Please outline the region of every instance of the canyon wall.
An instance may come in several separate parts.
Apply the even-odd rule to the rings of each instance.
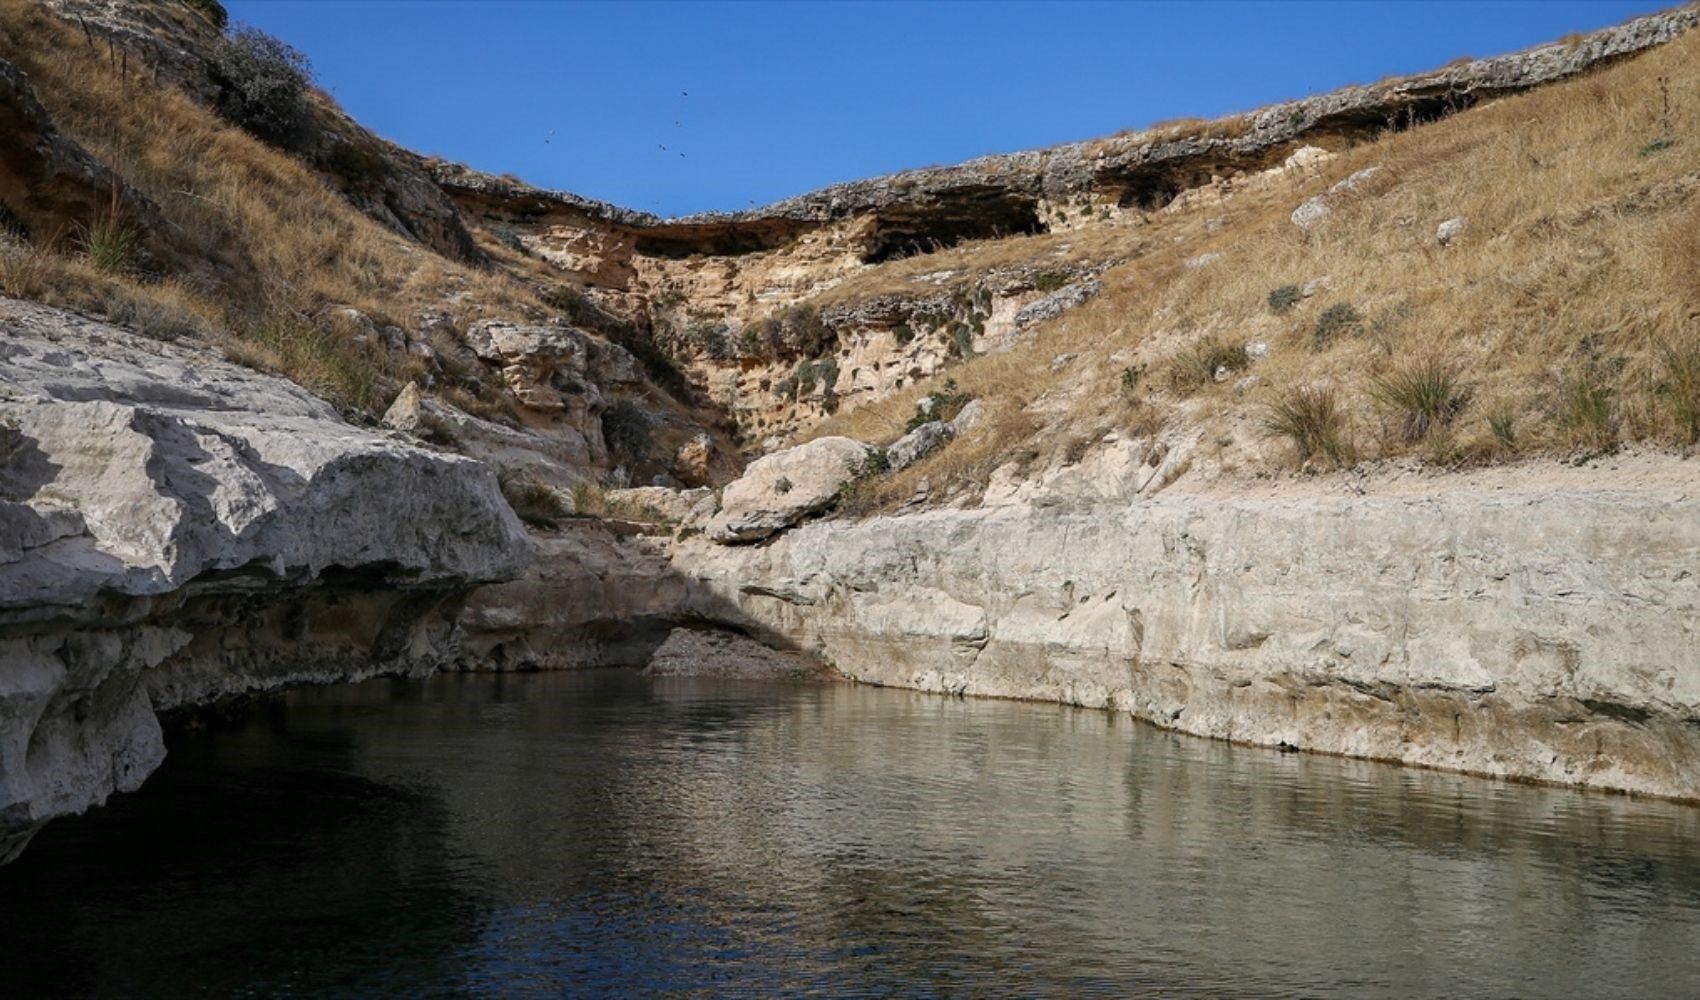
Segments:
[[[1025,504],[801,525],[761,546],[721,547],[697,538],[680,544],[674,564],[695,581],[691,612],[730,621],[772,640],[818,650],[850,678],[929,691],[1042,700],[1112,709],[1191,734],[1458,770],[1700,800],[1700,636],[1695,635],[1700,586],[1692,561],[1700,546],[1700,499],[1685,489],[1520,491],[1513,487],[1407,496],[1245,498],[1168,496],[1125,504]]]

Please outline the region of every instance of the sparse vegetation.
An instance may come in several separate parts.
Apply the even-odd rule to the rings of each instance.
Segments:
[[[546,529],[556,529],[560,520],[569,514],[568,508],[554,489],[532,477],[519,473],[504,471],[498,477],[498,482],[504,497],[520,519],[531,527]]]
[[[1368,387],[1370,397],[1393,414],[1399,423],[1399,437],[1406,443],[1418,442],[1428,437],[1431,431],[1448,426],[1468,402],[1470,392],[1461,382],[1456,372],[1438,360],[1427,359],[1408,364],[1371,378]]]
[[[1302,292],[1298,285],[1286,284],[1275,288],[1270,291],[1266,298],[1269,309],[1273,314],[1281,315],[1291,310],[1302,299]]]
[[[1222,337],[1211,337],[1193,344],[1171,359],[1168,368],[1169,383],[1177,392],[1190,393],[1216,380],[1219,372],[1231,374],[1249,367],[1250,359],[1243,343],[1230,342]]]
[[[1690,446],[1700,443],[1700,338],[1663,344],[1660,349],[1662,377],[1656,391],[1669,408],[1674,425],[1675,438],[1679,443]]]
[[[77,239],[90,266],[104,274],[126,274],[135,270],[141,246],[140,232],[123,218],[118,192],[114,186],[109,207],[99,213],[92,222],[78,227]]]
[[[1340,335],[1352,332],[1359,328],[1363,320],[1357,309],[1348,303],[1338,303],[1328,307],[1319,316],[1312,332],[1312,345],[1318,349],[1325,347]]]
[[[961,391],[954,379],[947,379],[941,389],[928,393],[918,402],[914,413],[907,422],[904,429],[905,433],[931,422],[953,420],[973,397]]]
[[[639,462],[648,458],[653,446],[652,430],[649,417],[633,401],[622,399],[616,401],[602,413],[601,422],[603,437],[611,453],[630,462]]]
[[[1325,460],[1331,467],[1347,467],[1355,463],[1355,453],[1349,438],[1344,414],[1335,391],[1330,387],[1298,387],[1284,393],[1268,406],[1263,421],[1264,430],[1271,435],[1284,438],[1290,442],[1301,466],[1317,459]]]
[[[1592,368],[1561,379],[1557,391],[1555,420],[1571,449],[1595,454],[1609,451],[1617,446],[1618,430],[1613,388]]]

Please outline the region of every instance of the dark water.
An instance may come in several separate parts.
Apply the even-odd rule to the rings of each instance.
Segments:
[[[178,737],[168,762],[143,791],[86,817],[50,825],[17,865],[0,870],[0,996],[264,996],[990,995],[1700,997],[1700,809],[1219,745],[1159,732],[1104,713],[849,687],[730,686],[605,672],[388,682],[292,694],[236,729]]]

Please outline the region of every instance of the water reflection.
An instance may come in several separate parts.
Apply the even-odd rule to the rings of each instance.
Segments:
[[[1234,747],[1166,734],[1105,713],[850,687],[730,685],[601,673],[443,678],[296,693],[241,730],[185,737],[144,791],[84,819],[51,825],[18,864],[0,871],[0,983],[6,995],[163,994],[195,984],[216,993],[327,992],[366,995],[1071,994],[1205,996],[1650,996],[1700,993],[1700,809]]]

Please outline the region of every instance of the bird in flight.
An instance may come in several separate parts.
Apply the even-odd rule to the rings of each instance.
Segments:
[[[680,95],[688,97],[688,92],[684,91],[682,91]]]

